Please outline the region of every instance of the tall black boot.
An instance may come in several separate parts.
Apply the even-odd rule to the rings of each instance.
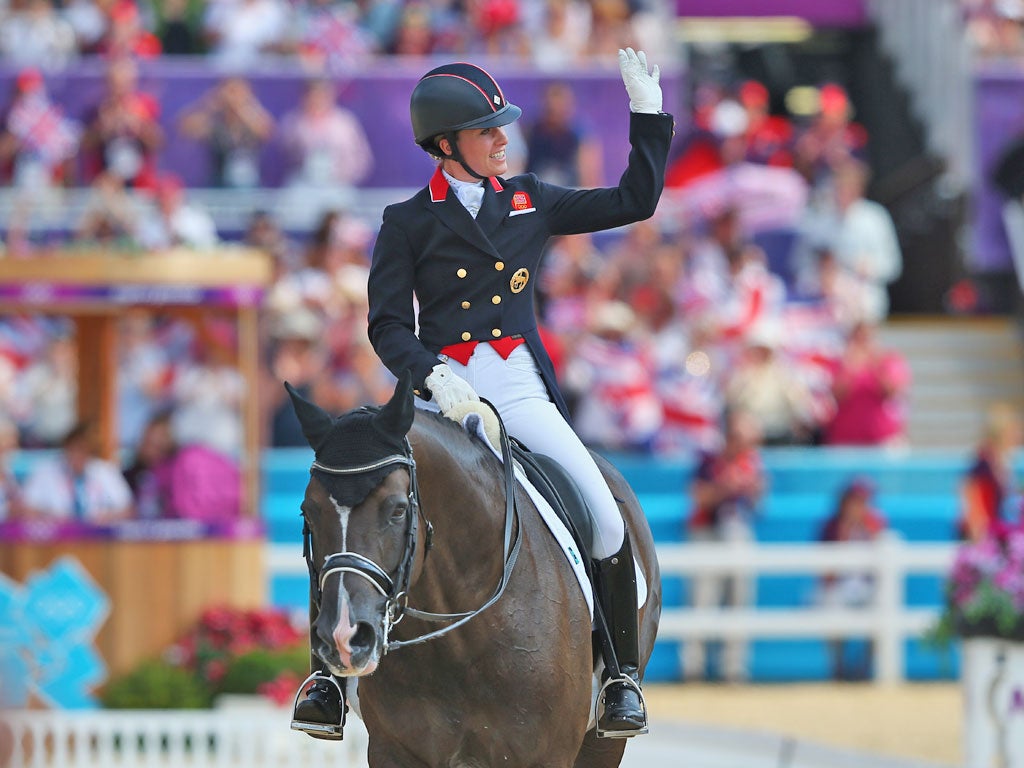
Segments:
[[[620,677],[614,677],[606,670],[606,681],[602,689],[604,709],[598,720],[596,733],[600,737],[623,738],[648,733],[646,708],[639,683],[640,656],[636,574],[629,536],[627,531],[620,551],[606,559],[595,561],[595,577],[597,596],[611,635],[613,648],[620,672]]]
[[[301,685],[296,695],[293,707],[292,729],[301,731],[315,738],[330,740],[341,740],[347,711],[344,688],[344,680],[339,682],[329,671],[325,671],[319,658],[311,652],[311,674]],[[311,596],[310,603],[310,643],[313,648],[313,635],[318,609]],[[312,685],[303,699],[303,693],[312,681]]]

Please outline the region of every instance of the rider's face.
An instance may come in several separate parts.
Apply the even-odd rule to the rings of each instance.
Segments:
[[[508,169],[506,157],[507,135],[501,127],[489,127],[491,128],[461,130],[457,134],[457,142],[465,163],[478,174],[486,177],[503,175]],[[460,164],[451,160],[445,160],[445,170],[457,179],[468,181],[477,181]]]

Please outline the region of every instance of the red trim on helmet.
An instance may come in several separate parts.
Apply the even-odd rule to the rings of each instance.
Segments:
[[[485,101],[492,110],[492,112],[496,112],[499,110],[495,106],[486,92],[478,85],[470,79],[457,75],[449,73],[441,73],[433,75],[425,76],[424,80],[429,78],[438,77],[453,77],[464,81],[472,86],[484,96]],[[504,97],[500,93],[500,88],[499,90],[499,94],[504,102]]]

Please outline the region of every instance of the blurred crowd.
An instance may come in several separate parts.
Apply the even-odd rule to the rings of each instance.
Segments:
[[[342,2],[319,0],[164,0],[153,2],[125,0],[9,0],[0,19],[0,57],[20,65],[58,68],[84,55],[153,57],[157,56],[204,55],[236,68],[263,63],[273,56],[297,57],[310,67],[338,69],[377,55],[504,55],[546,69],[571,67],[593,56],[613,55],[625,42],[633,41],[652,53],[663,52],[667,39],[663,6],[649,0],[389,0]]]
[[[975,52],[981,57],[993,59],[1018,57],[1024,54],[1024,0],[960,0],[963,8],[964,18],[968,38]]]
[[[866,137],[843,87],[831,82],[818,89],[806,114],[772,113],[766,86],[750,81],[696,87],[690,118],[673,146],[665,195],[654,219],[617,232],[554,239],[541,274],[539,320],[583,439],[605,449],[685,455],[720,447],[727,411],[752,412],[766,445],[836,444],[891,445],[903,441],[909,374],[901,356],[880,346],[874,330],[888,315],[887,285],[900,275],[902,259],[892,222],[884,208],[866,198],[871,173],[865,160]],[[240,240],[271,255],[276,275],[263,309],[263,443],[274,446],[304,444],[279,382],[287,380],[332,412],[386,399],[393,383],[365,339],[366,279],[377,225],[340,208],[328,208],[310,233],[285,232],[273,211],[254,211]],[[139,444],[147,418],[173,408],[180,440],[204,439],[226,455],[237,455],[242,442],[236,410],[245,394],[233,366],[235,340],[223,321],[185,322],[138,312],[127,313],[121,324],[121,447],[130,452]],[[107,149],[96,153],[95,197],[77,231],[75,245],[129,242],[157,251],[174,245],[210,249],[224,236],[176,178],[149,167],[145,147],[159,132],[144,126],[150,100],[138,95],[136,120],[117,95],[109,97],[120,106],[100,107],[80,141]],[[60,320],[0,319],[0,406],[17,425],[25,446],[55,445],[76,420],[72,329]],[[603,172],[594,130],[577,116],[569,85],[555,81],[548,87],[540,111],[516,127],[517,167],[562,184],[595,184]],[[322,173],[324,151],[340,155],[327,166],[343,170],[354,184],[372,163],[359,122],[335,105],[329,80],[312,80],[297,112],[280,120],[298,157],[297,175]],[[254,147],[276,121],[253,100],[243,79],[232,77],[198,100],[180,119],[182,132],[211,139],[218,174],[236,179],[248,176],[245,147]],[[133,94],[133,62],[121,59],[110,66],[111,93]],[[126,183],[151,186],[154,205],[145,208],[125,196]],[[319,117],[336,111],[338,142],[325,141]],[[19,93],[42,88],[40,74],[30,69],[19,81]]]

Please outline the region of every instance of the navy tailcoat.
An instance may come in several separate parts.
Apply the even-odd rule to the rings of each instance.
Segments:
[[[545,246],[551,236],[592,232],[626,225],[653,216],[663,187],[666,161],[673,130],[671,114],[631,114],[629,163],[617,187],[583,190],[547,184],[531,174],[485,181],[482,208],[474,221],[438,169],[429,185],[408,200],[386,207],[374,250],[369,278],[369,336],[375,351],[395,376],[411,369],[414,386],[426,396],[424,380],[438,362],[438,351],[451,344],[521,335],[536,359],[549,394],[567,420],[567,409],[557,386],[553,366],[539,336],[534,305],[534,291]]]

